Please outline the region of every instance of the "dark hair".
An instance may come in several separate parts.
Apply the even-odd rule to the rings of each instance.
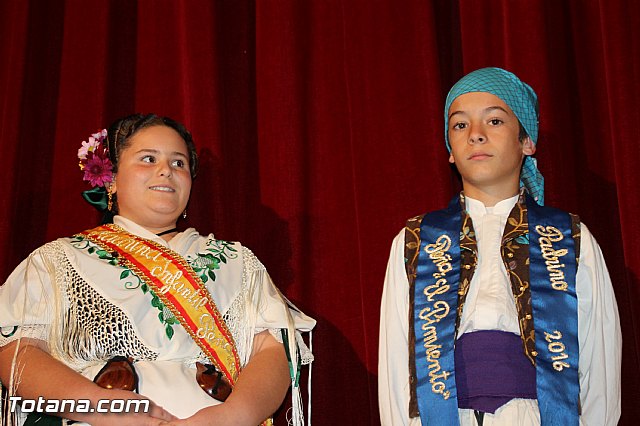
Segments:
[[[168,117],[163,117],[153,114],[142,114],[138,113],[117,120],[109,126],[107,139],[109,155],[111,161],[113,165],[113,172],[116,173],[118,168],[118,161],[123,150],[130,146],[130,141],[132,136],[142,129],[154,126],[166,126],[176,131],[186,143],[188,152],[190,173],[192,179],[196,177],[198,168],[198,158],[195,146],[190,132],[180,123]]]
[[[520,121],[518,119],[519,129],[519,133],[518,138],[519,142],[523,142],[529,135],[524,127]]]

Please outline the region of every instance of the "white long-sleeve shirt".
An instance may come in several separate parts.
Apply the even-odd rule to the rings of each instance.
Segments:
[[[580,399],[582,410],[580,425],[597,426],[616,425],[620,416],[621,332],[617,306],[610,278],[599,246],[585,225],[581,224],[580,259],[576,277],[576,289],[578,300],[578,323]],[[499,330],[520,334],[517,312],[509,280],[500,253],[501,239],[508,216],[519,196],[515,196],[488,208],[479,201],[466,197],[466,208],[472,219],[478,245],[478,264],[470,285],[460,323],[458,335],[478,330]],[[379,383],[379,403],[382,426],[421,425],[420,418],[409,418],[409,359],[408,334],[409,286],[404,263],[404,228],[393,240],[384,286],[381,308],[378,379]],[[536,399],[514,399],[498,409],[495,414],[485,414],[484,426],[540,425],[540,417]],[[472,410],[459,409],[460,425],[475,425],[476,421]]]

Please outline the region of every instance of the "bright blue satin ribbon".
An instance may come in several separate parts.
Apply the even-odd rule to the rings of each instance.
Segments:
[[[578,363],[579,359],[577,298],[575,285],[577,267],[575,253],[575,243],[572,233],[571,218],[569,214],[556,209],[540,206],[527,196],[530,248],[530,272],[531,292],[537,356],[536,360],[538,404],[540,412],[542,425],[575,426],[579,425],[579,390]],[[551,266],[551,272],[557,276],[558,268],[553,268],[557,264],[564,265],[561,269],[565,279],[556,279],[556,287],[563,287],[562,282],[567,284],[566,290],[554,289],[547,266]],[[559,241],[551,241],[544,235],[552,235],[552,239],[557,240],[561,234],[563,238]],[[547,260],[543,256],[541,244],[546,247]],[[547,232],[550,226],[555,228],[551,233]],[[565,251],[565,255],[559,256],[558,251]],[[550,241],[553,248],[547,247]],[[552,249],[557,256],[552,256]]]
[[[457,314],[457,303],[460,272],[460,248],[461,210],[459,198],[455,197],[446,209],[433,212],[425,215],[421,223],[419,255],[414,298],[415,346],[418,403],[421,421],[424,426],[447,426],[459,424],[457,394],[454,370],[454,356],[455,326]],[[441,280],[445,280],[448,287],[445,292],[445,283]],[[445,305],[449,309],[445,316]],[[431,255],[426,250],[431,250]]]

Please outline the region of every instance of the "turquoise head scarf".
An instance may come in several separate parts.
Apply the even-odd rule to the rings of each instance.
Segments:
[[[445,139],[447,150],[451,151],[448,135],[449,124],[448,119],[449,109],[453,101],[462,94],[473,92],[486,92],[495,95],[508,105],[516,116],[533,142],[537,145],[538,135],[538,120],[539,116],[537,96],[533,89],[512,73],[500,68],[482,68],[466,75],[453,86],[447,96],[444,110],[445,124]],[[523,165],[520,177],[521,181],[521,186],[525,186],[528,192],[540,205],[544,205],[544,179],[538,169],[536,160],[530,156],[526,156]]]

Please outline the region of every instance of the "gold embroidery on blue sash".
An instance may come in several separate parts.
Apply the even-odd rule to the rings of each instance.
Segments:
[[[425,322],[420,326],[423,332],[423,344],[428,365],[432,393],[442,395],[445,400],[450,397],[450,391],[446,389],[446,384],[441,380],[447,380],[451,372],[441,370],[439,358],[441,346],[438,342],[437,330],[434,325],[449,314],[450,308],[449,304],[442,300],[436,300],[431,307],[427,307],[421,310],[419,318]],[[444,234],[439,236],[435,243],[427,244],[424,249],[438,269],[433,275],[436,282],[426,287],[423,291],[429,302],[433,302],[435,297],[447,292],[450,287],[445,276],[453,270],[451,254],[445,253],[451,248],[451,238]]]
[[[535,228],[536,232],[541,236],[538,240],[542,254],[545,261],[546,268],[549,273],[549,277],[552,289],[559,291],[567,291],[568,285],[565,280],[564,268],[565,264],[561,263],[561,258],[568,253],[568,249],[560,249],[556,250],[552,247],[554,242],[558,242],[564,239],[562,232],[558,229],[552,226],[545,226],[537,225]]]
[[[548,349],[550,353],[556,355],[551,355],[551,359],[553,362],[553,368],[557,371],[561,371],[565,368],[570,368],[570,364],[564,361],[570,357],[565,353],[566,348],[564,344],[560,339],[563,337],[561,331],[556,330],[552,333],[544,332],[545,336],[545,339],[548,343]]]

